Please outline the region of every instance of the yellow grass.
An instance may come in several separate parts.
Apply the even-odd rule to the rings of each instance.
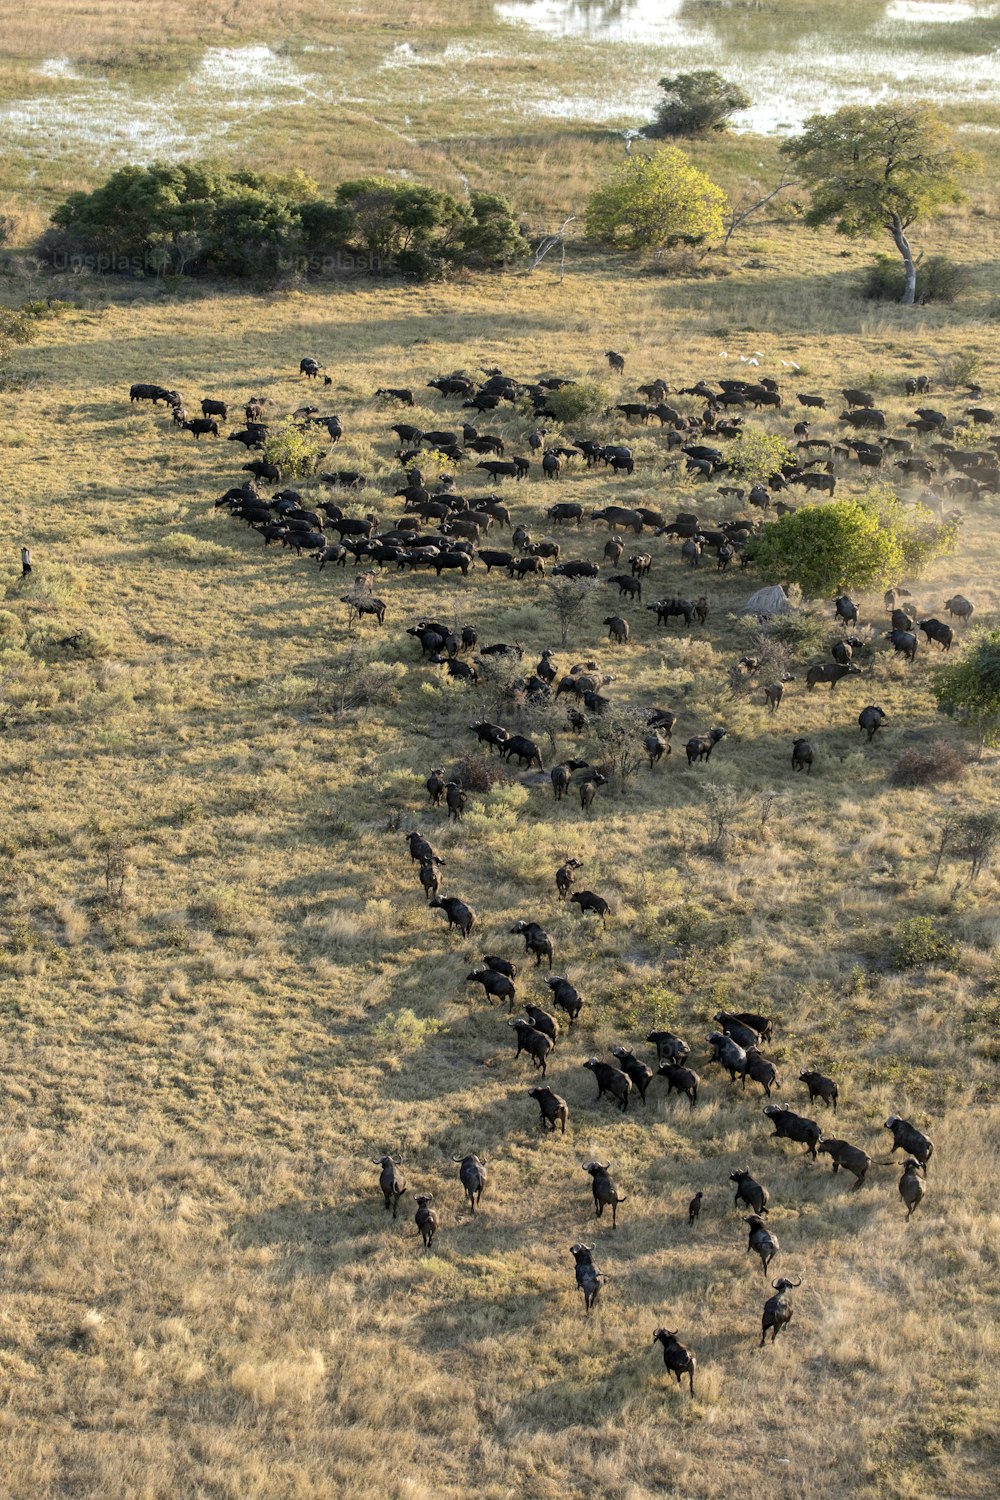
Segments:
[[[928,648],[907,669],[879,654],[871,677],[807,695],[800,661],[777,718],[729,695],[726,671],[751,640],[737,613],[754,575],[689,575],[663,540],[643,600],[694,589],[712,600],[706,629],[657,631],[645,610],[627,606],[635,644],[615,654],[599,622],[619,604],[601,587],[562,665],[594,655],[615,677],[611,697],[679,711],[676,753],[619,798],[602,792],[592,821],[519,778],[472,797],[461,827],[425,809],[423,777],[467,753],[484,699],[423,664],[405,626],[433,614],[536,649],[558,641],[543,590],[498,578],[378,577],[387,623],[349,638],[340,598],[351,578],[262,545],[212,502],[239,474],[240,448],[180,436],[160,412],[128,407],[132,380],[176,383],[193,407],[203,395],[329,400],[345,421],[336,466],[363,466],[376,483],[355,502],[393,519],[398,472],[374,388],[482,365],[606,378],[605,348],[627,351],[626,391],[660,373],[675,386],[728,372],[719,352],[752,353],[793,392],[881,377],[895,422],[907,419],[900,378],[970,346],[982,348],[986,390],[999,378],[991,333],[961,311],[870,308],[824,277],[832,242],[769,226],[770,276],[733,257],[728,278],[676,283],[581,259],[560,284],[551,274],[428,288],[352,286],[257,297],[196,288],[179,301],[138,292],[53,318],[15,361],[29,382],[5,395],[7,538],[0,656],[3,894],[0,994],[4,1090],[0,1491],[9,1496],[464,1498],[726,1496],[750,1482],[785,1500],[816,1496],[985,1499],[996,1491],[997,1311],[996,874],[969,888],[956,861],[929,876],[937,824],[950,806],[998,805],[993,752],[955,785],[901,792],[887,778],[903,749],[962,733],[933,709]],[[883,1159],[891,1111],[925,1123],[936,1144],[925,1203],[905,1225],[892,1171],[874,1169],[861,1192],[769,1139],[756,1086],[741,1095],[704,1062],[710,1015],[724,1004],[774,1013],[782,1096],[806,1109],[797,1070],[814,1061],[841,1081],[840,1133]],[[554,1054],[549,1078],[572,1110],[567,1137],[543,1140],[509,1031],[463,979],[481,952],[518,954],[508,929],[519,916],[544,921],[587,1009]],[[696,1109],[653,1084],[646,1110],[598,1107],[581,1059],[623,1040],[639,1045],[656,1021],[687,1035],[705,1086]],[[638,472],[631,482],[570,469],[557,487],[535,478],[504,493],[538,536],[553,499],[619,499],[726,516],[725,503],[663,471],[656,432],[632,429]],[[748,1161],[772,1192],[780,1271],[804,1279],[789,1332],[757,1352],[765,1281],[749,1260],[727,1173]],[[995,499],[964,509],[961,551],[909,586],[921,612],[965,591],[983,623],[997,618]],[[425,906],[400,831],[417,824],[447,858],[445,890],[472,901],[480,928],[463,946]],[[877,962],[901,919],[929,914],[960,941],[958,965],[894,974]],[[396,1224],[382,1210],[370,1157],[401,1152],[411,1189],[434,1192],[443,1225],[431,1255],[420,1254],[409,1197]],[[358,642],[393,670],[385,703],[333,714],[340,674]],[[551,872],[570,853],[615,909],[606,933],[557,906]],[[675,1327],[700,1361],[694,1402],[668,1382],[651,1335]],[[583,1161],[608,1160],[627,1199],[617,1229],[594,1221]],[[725,862],[708,854],[707,781],[736,789],[741,805]],[[585,1322],[567,1250],[583,1237],[610,1278],[597,1313]],[[475,1221],[463,1210],[452,1154],[485,1152],[491,1181]],[[682,741],[718,721],[730,729],[707,769],[684,769]],[[855,717],[870,700],[886,708],[891,726],[866,748]],[[605,535],[592,524],[561,539],[566,553],[599,558]],[[818,750],[812,777],[791,777],[789,743],[803,732]],[[332,392],[309,390],[294,372],[307,352],[332,370]],[[455,424],[458,412],[430,392],[409,421]],[[96,655],[82,657],[50,643],[77,628],[92,633]],[[19,585],[16,547],[27,538],[36,558],[31,587]],[[480,420],[521,450],[524,420]],[[678,950],[674,932],[694,904],[700,937]],[[982,314],[997,291],[984,272],[967,308]],[[689,1231],[685,1205],[696,1187],[707,1194],[700,1225]],[[561,713],[552,720],[558,755],[575,753]],[[881,597],[862,600],[865,621],[883,628]],[[519,998],[548,995],[523,968]],[[763,831],[759,800],[771,788],[779,797]],[[962,221],[970,257],[989,244]],[[123,901],[107,884],[122,859]]]

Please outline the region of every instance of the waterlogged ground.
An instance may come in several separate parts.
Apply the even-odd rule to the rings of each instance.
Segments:
[[[352,170],[359,150],[346,151],[345,132],[351,128],[371,144],[366,165],[405,172],[415,168],[403,147],[444,150],[463,181],[469,143],[525,130],[594,125],[612,131],[642,124],[649,116],[658,78],[666,72],[711,65],[739,82],[755,102],[735,120],[737,131],[775,136],[795,131],[809,114],[846,104],[906,96],[935,98],[965,128],[983,135],[1000,128],[1000,5],[963,0],[851,0],[850,4],[704,0],[498,0],[492,10],[404,29],[388,21],[325,41],[316,33],[246,40],[242,45],[201,47],[169,58],[162,68],[106,73],[64,54],[24,61],[4,80],[0,118],[6,149],[0,187],[57,196],[79,176],[97,178],[117,164],[212,154],[273,165],[303,162],[324,178],[342,176],[337,158]]]

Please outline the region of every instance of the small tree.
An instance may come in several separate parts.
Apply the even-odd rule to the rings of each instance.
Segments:
[[[610,177],[589,198],[586,214],[586,226],[589,237],[620,248],[657,250],[684,242],[694,244],[721,235],[723,228],[723,211],[727,203],[725,191],[692,165],[686,155],[676,147],[664,147],[649,156],[633,156],[622,161]]]
[[[620,794],[626,792],[629,781],[638,773],[645,761],[643,739],[647,729],[646,715],[638,709],[625,704],[608,709],[594,721],[594,729],[605,760],[610,767],[612,789]]]
[[[906,231],[920,218],[928,219],[962,198],[961,178],[975,167],[976,157],[958,147],[954,136],[931,103],[900,105],[888,103],[869,106],[847,106],[832,114],[811,116],[802,134],[783,143],[781,150],[794,162],[806,184],[812,189],[812,202],[805,219],[813,228],[835,222],[838,232],[854,238],[889,233],[901,258],[905,272],[902,303],[914,303],[917,271]]]
[[[924,506],[906,510],[891,491],[879,490],[862,497],[806,506],[769,524],[747,547],[765,582],[797,583],[807,597],[829,597],[849,588],[864,590],[880,588],[905,575],[916,576],[933,556],[952,547],[956,533],[952,526],[937,524]]]
[[[967,647],[963,658],[940,668],[935,677],[934,689],[939,707],[942,711],[957,715],[977,729],[981,746],[1000,742],[1000,629],[995,629],[973,638]]]
[[[594,580],[565,578],[548,579],[545,584],[560,631],[560,644],[566,647],[585,616],[594,585]]]
[[[264,457],[267,462],[277,465],[284,479],[297,479],[308,478],[314,475],[326,451],[325,442],[318,435],[318,430],[313,427],[304,427],[290,419],[277,431],[267,439],[264,448]]]
[[[659,80],[662,96],[656,107],[654,123],[647,130],[654,135],[685,136],[724,131],[728,126],[733,113],[750,107],[752,101],[744,91],[715,71],[704,69],[666,77]]]
[[[750,426],[742,429],[728,456],[730,470],[733,475],[752,484],[766,481],[786,464],[794,463],[794,455],[785,439],[758,426]]]

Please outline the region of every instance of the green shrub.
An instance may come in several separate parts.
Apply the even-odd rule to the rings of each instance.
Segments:
[[[601,415],[611,403],[611,393],[603,383],[592,380],[580,380],[564,386],[547,397],[547,404],[559,422],[564,425],[575,423],[586,418]]]
[[[743,90],[713,70],[704,69],[661,78],[658,85],[663,94],[656,107],[654,122],[647,129],[647,133],[654,136],[695,135],[726,130],[733,113],[750,107],[752,100]]]
[[[496,268],[527,254],[527,247],[507,201],[493,193],[474,192],[462,200],[436,188],[369,177],[339,184],[333,200],[323,199],[315,182],[298,170],[280,176],[199,163],[159,164],[121,168],[95,191],[73,193],[53,212],[51,227],[42,237],[38,249],[52,261],[87,257],[102,269],[129,275],[190,275],[205,272],[268,281],[297,268],[322,271],[330,264],[359,271],[403,274],[423,279],[451,266],[478,269]]]
[[[433,1017],[419,1018],[410,1007],[394,1012],[389,1012],[373,1027],[372,1034],[374,1039],[392,1052],[410,1052],[419,1050],[427,1040],[438,1034],[443,1028],[443,1022]]]
[[[952,967],[958,958],[958,945],[949,935],[938,928],[929,916],[917,916],[903,920],[897,928],[891,944],[890,954],[893,967],[902,970],[914,968],[924,964],[934,962],[946,967]]]
[[[921,303],[934,301],[950,304],[967,287],[969,278],[967,270],[944,256],[931,256],[917,265],[916,300]],[[863,277],[862,294],[866,300],[901,301],[904,293],[905,271],[899,259],[888,255],[879,255]]]
[[[303,427],[290,419],[268,439],[264,448],[264,459],[280,468],[283,480],[310,478],[315,474],[326,452],[327,445],[315,427]]]

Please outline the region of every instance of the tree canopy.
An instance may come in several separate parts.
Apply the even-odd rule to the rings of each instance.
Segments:
[[[846,106],[829,115],[816,115],[807,120],[803,133],[783,143],[781,149],[795,164],[813,197],[805,221],[815,227],[835,222],[838,232],[853,237],[868,237],[889,232],[903,261],[905,274],[903,303],[915,301],[916,270],[906,231],[919,218],[927,219],[963,197],[962,177],[976,166],[976,157],[958,146],[954,135],[931,103],[881,104],[869,106]]]
[[[695,243],[721,235],[726,197],[724,190],[693,166],[679,147],[662,147],[650,155],[627,157],[589,199],[586,214],[586,231],[591,238],[627,249],[659,249],[682,243]]]
[[[865,496],[805,506],[769,524],[749,543],[748,552],[765,582],[797,583],[807,597],[830,597],[848,588],[863,590],[885,587],[903,577],[916,577],[933,557],[952,548],[956,536],[955,527],[936,523],[925,507],[905,508],[888,486],[873,486]]]
[[[655,135],[695,135],[726,129],[734,112],[751,107],[752,100],[744,91],[714,70],[703,69],[660,78],[658,86],[663,94],[656,107],[654,121],[648,133]]]
[[[439,189],[374,177],[339,184],[332,199],[323,198],[316,183],[299,171],[277,177],[247,170],[229,171],[211,164],[182,163],[122,168],[93,192],[75,192],[53,212],[53,229],[42,243],[50,257],[91,256],[102,269],[139,274],[189,274],[206,271],[224,275],[268,278],[285,268],[324,269],[325,259],[356,270],[428,277],[449,266],[487,269],[525,255],[527,248],[507,202],[494,194],[475,193],[463,200]]]

